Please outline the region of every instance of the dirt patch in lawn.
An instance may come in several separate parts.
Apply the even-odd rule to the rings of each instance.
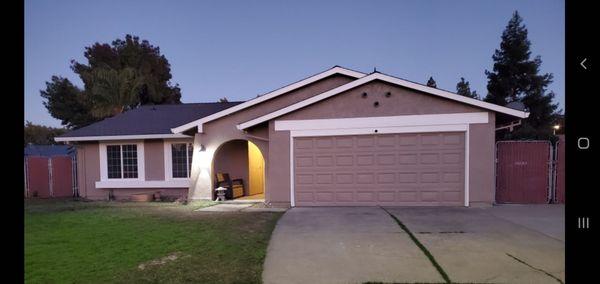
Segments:
[[[189,253],[184,255],[182,252],[174,252],[162,258],[161,258],[146,262],[139,265],[138,264],[138,269],[141,270],[149,269],[158,266],[162,265],[168,262],[175,261],[180,258],[190,257]]]

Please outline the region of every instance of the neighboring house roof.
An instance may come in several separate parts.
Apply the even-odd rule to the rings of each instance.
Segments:
[[[75,154],[75,150],[72,146],[68,145],[38,145],[30,144],[24,147],[24,156],[42,156],[46,157],[57,156],[61,156],[65,155],[74,156]]]
[[[264,115],[238,125],[238,129],[242,130],[291,112],[315,103],[346,91],[360,86],[375,80],[379,80],[441,97],[481,108],[522,118],[528,117],[528,112],[518,110],[489,103],[476,99],[463,96],[443,90],[426,86],[391,76],[379,72],[375,72],[368,75],[333,89],[278,110]]]
[[[236,106],[213,114],[202,118],[173,128],[171,133],[180,133],[188,130],[197,127],[199,133],[202,133],[202,125],[207,122],[215,120],[222,117],[247,108],[260,103],[297,89],[325,78],[333,75],[340,74],[359,79],[367,74],[337,66],[335,66],[327,70],[291,84],[268,93],[240,104]]]
[[[507,104],[506,107],[518,110],[525,111],[527,110],[526,106],[521,102],[518,101],[514,101]]]
[[[187,123],[240,104],[242,102],[217,102],[215,103],[198,103],[163,105],[148,105],[140,107],[101,121],[66,133],[55,138],[55,141],[89,141],[123,139],[141,139],[164,138],[190,137],[182,134],[172,134],[171,128]]]

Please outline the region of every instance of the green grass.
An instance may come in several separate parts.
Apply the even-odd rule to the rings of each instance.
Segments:
[[[66,200],[26,200],[25,205],[25,283],[34,283],[221,283],[260,283],[263,264],[267,245],[274,226],[281,213],[221,213],[193,212],[194,209],[210,205],[210,201],[183,205],[164,203],[81,202]],[[152,266],[147,264],[175,253],[179,258]],[[137,267],[141,264],[146,264],[146,268],[141,270]]]

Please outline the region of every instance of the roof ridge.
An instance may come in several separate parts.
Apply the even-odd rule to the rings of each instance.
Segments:
[[[189,103],[169,104],[149,104],[139,106],[141,107],[147,107],[166,106],[171,106],[190,105],[210,104],[218,104],[237,103],[241,103],[245,101],[229,101],[227,102],[197,102]]]

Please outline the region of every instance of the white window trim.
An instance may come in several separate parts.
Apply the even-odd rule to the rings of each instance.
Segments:
[[[121,180],[109,180],[107,181],[97,181],[95,184],[96,188],[189,188],[189,180],[181,180],[159,181],[161,180],[155,181]]]
[[[189,173],[190,177],[186,178],[174,178],[172,174],[172,159],[171,144],[178,144],[182,143],[191,144],[193,149],[193,140],[174,140],[168,141],[164,140],[164,175],[166,181],[190,181],[191,173],[191,168]],[[186,158],[189,159],[189,156]]]
[[[100,175],[101,182],[114,181],[145,181],[145,174],[144,141],[113,141],[111,142],[100,142],[99,145]],[[129,144],[135,144],[137,149],[137,160],[138,178],[108,178],[107,161],[107,145],[127,145]],[[123,174],[123,171],[120,172]]]
[[[304,126],[304,129],[290,130],[290,139],[289,143],[290,151],[290,198],[291,206],[295,208],[294,169],[294,138],[299,137],[322,136],[357,135],[375,134],[373,135],[382,134],[415,133],[442,132],[463,132],[465,137],[465,146],[464,193],[464,206],[469,207],[470,198],[469,179],[469,165],[470,151],[469,142],[470,138],[469,123],[438,125],[433,124],[429,125],[413,126],[378,127],[376,134],[373,127],[356,128],[334,129],[305,129],[310,127],[314,128],[320,126],[311,125],[302,123],[298,123],[297,126]],[[275,131],[288,131],[280,129]],[[293,124],[282,124],[289,126]],[[277,126],[278,121],[274,122]],[[343,119],[335,119],[339,121]],[[353,125],[348,123],[345,125]]]

